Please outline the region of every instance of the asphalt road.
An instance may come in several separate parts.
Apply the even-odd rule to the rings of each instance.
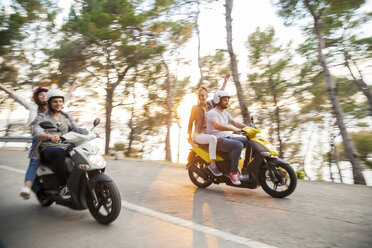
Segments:
[[[40,208],[34,194],[30,200],[25,201],[18,196],[28,162],[26,151],[0,150],[0,247],[13,248],[27,247],[31,248],[88,247],[134,247],[177,247],[193,248],[206,247],[261,247],[265,248],[272,247],[284,248],[299,247],[372,247],[372,187],[319,182],[299,181],[296,191],[286,199],[275,199],[266,194],[261,188],[254,190],[236,188],[223,185],[212,185],[206,189],[198,189],[191,183],[183,166],[147,161],[107,159],[107,174],[111,176],[118,186],[122,199],[122,210],[117,220],[108,226],[98,224],[90,214],[88,210],[76,211],[54,204],[48,208]]]

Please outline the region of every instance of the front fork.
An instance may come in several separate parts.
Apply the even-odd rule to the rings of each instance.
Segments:
[[[96,194],[93,188],[92,187],[89,176],[87,171],[84,171],[85,178],[87,182],[87,186],[92,197],[94,205],[97,205],[98,201],[97,195]]]
[[[280,183],[281,179],[282,178],[278,178],[275,172],[276,170],[276,166],[269,164],[265,158],[264,160],[266,164],[268,172],[269,171],[271,179],[272,177],[273,182],[277,184],[278,183]]]

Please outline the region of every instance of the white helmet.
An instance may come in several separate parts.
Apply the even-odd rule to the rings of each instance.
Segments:
[[[63,98],[64,101],[65,97],[65,93],[60,90],[56,89],[50,89],[46,94],[46,100],[48,103],[50,99],[55,98]]]
[[[220,91],[217,91],[213,97],[213,101],[216,105],[217,104],[220,102],[220,98],[225,97],[231,98],[230,97],[229,93],[223,90],[218,90]]]

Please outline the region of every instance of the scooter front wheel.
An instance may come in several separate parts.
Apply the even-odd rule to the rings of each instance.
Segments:
[[[114,221],[118,216],[120,212],[121,208],[121,199],[120,194],[114,182],[99,181],[95,186],[94,191],[97,197],[97,202],[95,202],[93,198],[92,193],[87,188],[86,196],[86,200],[88,208],[93,217],[101,224],[108,224]]]
[[[264,191],[271,196],[277,198],[282,198],[287,196],[291,194],[295,190],[297,183],[297,179],[296,174],[293,169],[289,164],[281,164],[272,168],[268,169],[262,169],[260,173],[260,184]]]

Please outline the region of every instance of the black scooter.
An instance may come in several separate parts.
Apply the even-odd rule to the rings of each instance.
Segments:
[[[120,194],[116,185],[110,177],[104,173],[106,166],[106,162],[103,157],[96,148],[87,142],[98,137],[94,134],[84,129],[78,130],[69,132],[61,136],[61,141],[76,145],[70,152],[70,157],[66,157],[65,162],[66,170],[68,175],[67,184],[71,194],[71,198],[67,199],[63,199],[59,194],[59,190],[60,186],[55,173],[42,161],[38,169],[36,178],[33,184],[32,189],[35,193],[42,207],[49,207],[53,202],[70,208],[76,210],[83,210],[88,208],[92,216],[101,224],[109,224],[117,218],[121,209],[121,199]],[[39,124],[44,129],[57,129],[52,122],[44,121]],[[99,118],[97,118],[92,129],[99,124]]]

